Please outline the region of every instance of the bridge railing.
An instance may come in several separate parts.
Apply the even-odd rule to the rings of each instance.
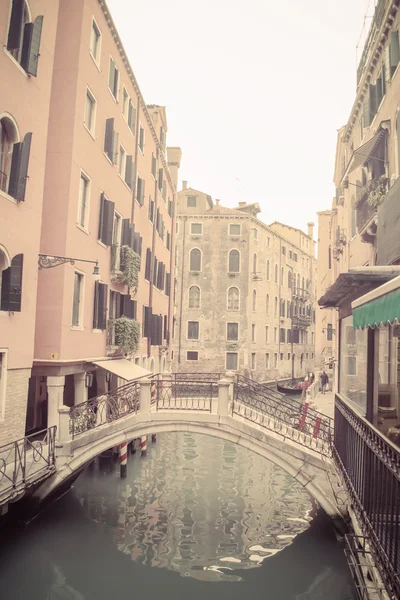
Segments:
[[[178,380],[175,377],[170,380],[162,380],[158,379],[156,382],[156,411],[167,410],[186,410],[195,411],[212,412],[212,406],[213,398],[218,398],[218,381],[202,381],[186,379]]]
[[[137,413],[140,407],[140,385],[138,381],[133,381],[112,391],[71,407],[69,413],[69,424],[70,433],[73,439],[78,435],[105,424],[119,419],[130,414]]]
[[[369,539],[371,549],[383,579],[393,598],[400,598],[400,451],[364,418],[353,410],[340,396],[335,395],[335,427],[333,451],[333,458],[344,478],[346,486],[352,498],[352,504],[364,529],[364,533]]]
[[[330,456],[333,436],[333,422],[329,417],[309,407],[307,403],[303,403],[294,399],[290,399],[252,380],[238,376],[234,386],[234,396],[232,404],[232,415],[238,415],[260,426],[276,432],[302,445],[310,448],[322,454]]]
[[[0,503],[6,501],[16,493],[20,493],[29,485],[40,479],[47,473],[51,471],[55,468],[55,445],[56,425],[49,428],[28,436],[24,437],[0,447]]]

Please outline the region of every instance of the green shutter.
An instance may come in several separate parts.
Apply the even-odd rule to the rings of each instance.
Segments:
[[[126,159],[125,180],[128,186],[132,189],[133,179],[133,159],[132,155],[127,155]]]
[[[23,254],[18,254],[11,260],[11,266],[2,272],[1,298],[0,303],[0,310],[14,312],[21,312],[22,285],[23,265]]]
[[[110,159],[111,161],[113,158],[113,142],[114,134],[113,136],[114,130],[114,118],[108,118],[110,119],[106,119],[105,136],[104,147],[104,151]]]
[[[400,60],[399,33],[398,30],[390,33],[390,60],[391,74],[392,76],[395,70]]]
[[[40,46],[43,20],[43,16],[38,16],[33,23],[29,23],[25,25],[24,36],[21,60],[21,65],[27,73],[37,77],[38,62],[40,53]]]
[[[20,159],[19,164],[18,181],[16,193],[16,199],[20,201],[24,201],[25,197],[26,185],[28,177],[28,172],[29,160],[31,144],[32,137],[32,133],[27,133],[24,138],[22,145]]]

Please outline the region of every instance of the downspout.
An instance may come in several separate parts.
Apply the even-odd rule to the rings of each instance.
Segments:
[[[152,258],[150,268],[149,305],[150,309],[152,309],[153,291],[153,286],[155,258],[155,253],[156,231],[158,196],[158,171],[159,149],[157,146],[157,169],[156,173],[157,177],[155,178],[154,187],[154,204],[153,223],[152,240],[152,244],[151,248]],[[151,332],[147,339],[147,354],[148,358],[151,356]]]
[[[185,260],[185,250],[186,228],[186,222],[187,218],[186,215],[183,219],[183,230],[182,253],[182,258],[181,281],[180,307],[179,326],[179,333],[178,356],[178,365],[181,361],[181,352],[182,330],[182,325],[183,289],[184,274]]]
[[[135,201],[136,197],[137,179],[137,175],[138,169],[137,170],[138,148],[138,132],[139,124],[140,102],[140,97],[138,94],[137,99],[137,109],[135,131],[136,137],[136,141],[134,163],[134,173],[132,191],[132,196],[131,219],[132,225],[134,221]]]

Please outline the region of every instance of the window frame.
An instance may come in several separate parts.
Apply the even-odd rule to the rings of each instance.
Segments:
[[[236,237],[241,236],[241,223],[229,223],[228,226],[228,235],[232,237]],[[231,231],[231,227],[237,227],[239,228],[239,232],[237,233],[232,233]]]
[[[200,248],[194,247],[195,248],[191,248],[189,252],[189,271],[192,273],[201,272],[202,270],[202,252]],[[194,250],[198,250],[200,254],[199,253],[200,258],[200,262],[199,269],[192,269],[192,253]]]
[[[227,311],[234,312],[236,312],[240,310],[240,288],[237,286],[236,286],[232,285],[234,286],[229,286],[227,290],[227,301],[226,303]],[[229,308],[229,291],[231,290],[233,289],[237,290],[238,294],[238,308]]]
[[[85,273],[81,270],[74,268],[74,274],[72,290],[72,294],[71,327],[72,330],[84,330],[83,322],[84,324],[84,301],[85,293],[84,295],[85,285]],[[80,293],[79,297],[78,316],[78,324],[74,324],[74,306],[75,292],[75,288],[76,274],[81,282],[79,291]]]
[[[226,370],[231,371],[238,371],[239,369],[239,353],[237,352],[227,351],[225,354],[225,366]],[[236,368],[235,368],[228,366],[228,355],[231,356],[236,356]]]
[[[251,370],[254,371],[256,370],[256,352],[252,352],[251,355]]]
[[[201,310],[201,289],[199,285],[195,284],[192,284],[188,289],[188,309],[191,310]],[[193,288],[197,288],[199,293],[198,299],[199,298],[198,306],[196,307],[191,306],[190,301],[191,303],[191,295],[190,293]]]
[[[189,208],[197,208],[197,196],[192,195],[188,195],[187,197],[186,195],[186,207]],[[189,206],[189,199],[194,199],[195,201],[195,205],[193,206]]]
[[[7,168],[8,172],[3,172],[2,170],[2,164],[0,161],[0,171],[2,172],[7,176],[7,181],[6,190],[3,190],[0,186],[0,195],[4,196],[8,199],[17,204],[18,200],[9,194],[10,177],[11,173],[12,158],[14,149],[14,145],[22,141],[17,123],[14,118],[10,114],[5,112],[0,114],[0,122],[4,120],[4,127],[7,128],[7,120],[9,123],[8,127],[12,127],[13,131],[13,140],[9,142],[10,144],[10,148],[7,153],[8,157],[7,162],[8,160]],[[8,131],[6,135],[10,138]]]
[[[190,225],[190,234],[193,235],[203,235],[203,223],[193,222],[191,222]],[[193,232],[193,225],[201,226],[200,227],[201,231],[199,232]]]
[[[145,130],[143,126],[139,120],[138,134],[137,139],[137,144],[140,151],[142,155],[144,155],[145,145]]]
[[[101,57],[102,35],[101,30],[94,16],[92,16],[91,27],[91,33],[89,47],[89,53],[93,60],[97,68],[100,70]],[[98,56],[95,56],[92,51],[92,36],[94,29],[97,29],[98,34],[99,33],[97,49],[99,51],[97,52]],[[95,27],[92,26],[94,25]]]
[[[108,88],[114,100],[118,103],[119,99],[120,72],[119,70],[116,66],[116,62],[113,58],[111,54],[110,55],[109,63],[108,78]],[[114,64],[114,92],[110,87],[110,80],[111,64],[111,60]],[[116,81],[115,79],[115,73],[117,73]],[[115,90],[115,95],[114,93]]]
[[[127,156],[127,152],[122,144],[119,144],[119,151],[117,169],[118,175],[123,182],[127,185],[125,181],[126,165]],[[123,158],[121,163],[121,157],[123,157]]]
[[[231,248],[228,252],[228,257],[227,272],[230,274],[240,274],[241,272],[241,253],[239,249],[235,248]],[[230,269],[230,257],[232,252],[236,252],[238,253],[239,261],[239,267],[237,271],[233,270]]]
[[[89,214],[90,208],[91,186],[91,179],[86,172],[82,169],[80,169],[78,201],[77,227],[82,230],[86,233],[89,233]],[[81,223],[82,209],[81,183],[82,180],[86,180],[86,193],[84,219],[84,224]]]
[[[187,322],[187,326],[186,337],[187,341],[199,341],[200,339],[200,321],[198,320],[188,320]],[[190,324],[197,324],[197,337],[189,337],[189,332]]]
[[[226,322],[226,341],[231,342],[238,342],[239,340],[239,322],[237,321],[230,321]],[[237,327],[237,333],[236,338],[230,338],[228,334],[229,329],[229,325],[236,325]]]
[[[114,209],[113,229],[112,238],[112,247],[116,247],[115,257],[116,257],[115,261],[115,265],[114,267],[115,271],[119,271],[120,267],[120,257],[121,251],[120,253],[122,242],[122,228],[123,218],[121,214]],[[116,223],[119,223],[117,230],[118,240],[116,241],[115,237],[116,233]]]
[[[199,360],[199,352],[196,350],[187,350],[186,355],[186,361],[189,362],[198,362]],[[190,354],[196,354],[197,356],[197,358],[188,358],[189,353]]]

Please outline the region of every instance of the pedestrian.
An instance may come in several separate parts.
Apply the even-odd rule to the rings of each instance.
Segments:
[[[309,378],[310,377],[306,376],[302,385],[302,391],[301,400],[305,400],[304,399],[306,396],[306,391],[309,385]]]
[[[328,382],[329,384],[329,380],[328,376],[324,370],[323,373],[321,375],[321,383],[322,393],[325,394],[326,389]]]

